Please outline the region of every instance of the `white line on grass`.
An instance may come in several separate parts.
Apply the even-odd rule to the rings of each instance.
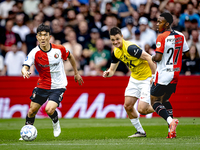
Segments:
[[[57,146],[62,145],[60,146],[65,145],[77,145],[77,146],[81,145],[85,146],[83,145],[124,145],[124,143],[106,143],[108,144],[104,143],[101,143],[87,144],[69,143],[61,143],[63,144],[59,143],[55,144],[45,143],[37,143],[39,144],[35,143],[31,144],[26,143],[28,144],[23,143],[23,145],[28,145],[32,146],[35,145],[44,146],[48,145],[49,147],[49,145],[53,146]],[[133,145],[131,144],[146,145],[170,145],[173,143],[127,143],[125,144],[129,144]],[[200,143],[181,143],[177,145],[192,145],[190,144],[200,145]],[[0,146],[4,146],[15,145],[22,145],[22,143],[16,144],[8,144],[2,143],[4,144],[0,144]]]

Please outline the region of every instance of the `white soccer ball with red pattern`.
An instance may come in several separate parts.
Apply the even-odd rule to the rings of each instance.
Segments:
[[[32,141],[36,139],[37,135],[37,128],[36,130],[35,126],[31,125],[27,125],[23,126],[20,132],[21,138],[25,141]]]

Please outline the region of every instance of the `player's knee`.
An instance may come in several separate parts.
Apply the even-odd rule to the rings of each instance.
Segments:
[[[147,108],[146,107],[142,107],[138,106],[138,112],[141,114],[147,114]]]
[[[124,107],[126,111],[132,111],[133,110],[133,106],[125,104],[124,103]]]
[[[52,115],[54,113],[55,109],[50,108],[46,108],[45,110],[48,115]]]

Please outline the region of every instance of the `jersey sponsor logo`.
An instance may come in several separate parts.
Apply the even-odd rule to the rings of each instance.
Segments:
[[[57,53],[56,52],[54,56],[56,59],[59,58],[59,54]]]
[[[178,37],[176,38],[171,38],[167,39],[167,42],[175,42],[182,41],[182,37]]]
[[[160,48],[161,47],[161,43],[159,42],[157,42],[156,47],[156,48]]]
[[[59,65],[59,62],[57,63],[46,65],[38,64],[39,66],[44,67],[51,67]]]

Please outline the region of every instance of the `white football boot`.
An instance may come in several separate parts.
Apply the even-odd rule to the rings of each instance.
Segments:
[[[59,123],[59,119],[56,123],[52,122],[53,123],[53,127],[54,131],[53,130],[54,136],[54,137],[58,137],[60,135],[61,131],[60,124]]]
[[[130,136],[128,136],[129,138],[136,137],[146,137],[146,133],[142,133],[137,131],[136,133]]]

